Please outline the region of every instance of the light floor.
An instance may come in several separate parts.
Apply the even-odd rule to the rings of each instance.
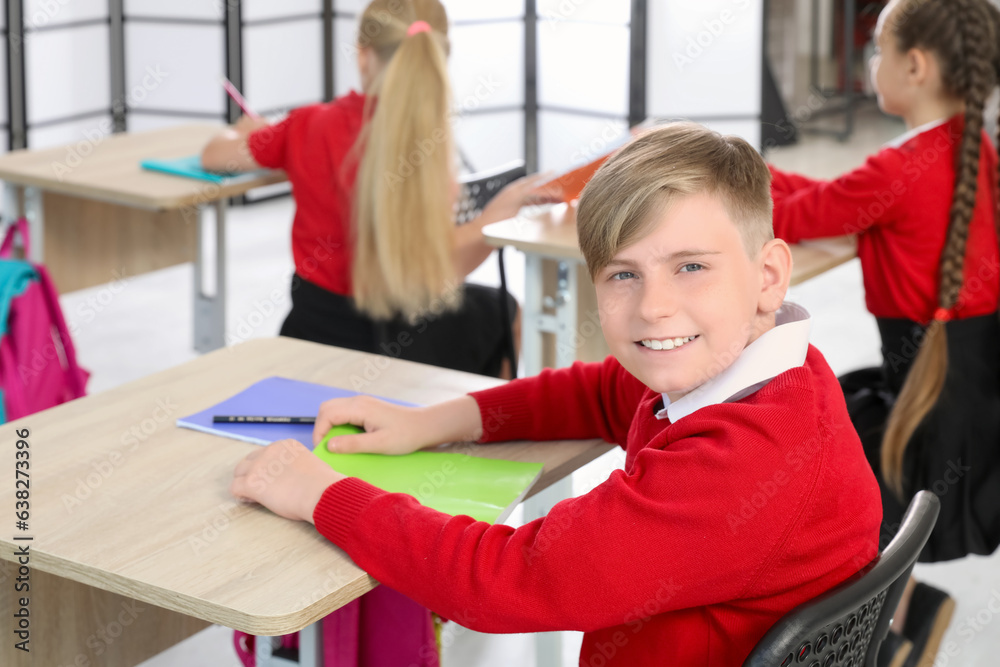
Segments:
[[[93,372],[89,389],[94,394],[195,358],[191,345],[191,265],[183,265],[62,296],[62,304],[73,331],[81,363]],[[234,342],[276,334],[288,308],[288,283],[291,273],[289,238],[292,204],[287,198],[231,211],[227,225],[229,273],[228,333]],[[940,655],[935,667],[995,665],[1000,655],[1000,620],[993,621],[1000,609],[1000,556],[916,567],[918,577],[950,591],[959,602],[955,620],[944,642],[954,655]],[[854,261],[792,290],[789,298],[806,306],[813,314],[812,342],[822,350],[837,373],[879,362],[877,329],[865,310],[858,263]],[[852,140],[842,144],[828,137],[806,136],[798,145],[773,151],[767,158],[782,167],[821,177],[833,176],[856,165],[883,142],[901,132],[901,126],[870,108],[863,111]],[[446,642],[444,664],[448,667],[493,667],[534,665],[530,635],[483,635],[457,628]],[[231,646],[231,630],[213,626],[143,664],[143,667],[239,667]],[[574,475],[574,491],[581,493],[601,482],[614,467],[622,465],[622,457],[613,452]],[[523,258],[508,250],[507,257],[510,290],[523,299]],[[575,665],[581,635],[565,633],[563,665]],[[487,261],[474,276],[476,281],[496,285],[495,261]]]

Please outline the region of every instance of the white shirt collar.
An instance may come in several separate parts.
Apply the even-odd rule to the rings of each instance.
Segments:
[[[666,394],[662,394],[664,408],[655,414],[658,419],[669,418],[672,423],[706,406],[739,400],[757,391],[779,374],[804,364],[809,344],[810,314],[802,307],[786,301],[776,313],[776,325],[747,346],[732,364],[716,376],[676,401],[672,403]]]
[[[883,145],[889,148],[898,148],[900,147],[918,135],[948,122],[949,118],[946,117],[925,123],[906,132]]]

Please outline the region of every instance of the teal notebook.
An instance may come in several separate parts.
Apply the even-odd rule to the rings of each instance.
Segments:
[[[458,453],[424,450],[401,456],[366,454],[337,454],[326,451],[326,440],[312,449],[312,424],[212,423],[212,415],[258,415],[315,416],[321,403],[329,399],[358,395],[358,392],[281,377],[270,377],[259,381],[217,404],[177,420],[177,426],[262,445],[286,438],[297,439],[338,472],[361,479],[387,491],[410,494],[426,506],[453,515],[465,514],[479,520],[497,523],[505,520],[541,475],[543,464],[483,458]],[[338,426],[331,429],[331,434],[357,432],[357,426]]]
[[[254,179],[269,172],[270,170],[258,170],[243,172],[224,173],[208,171],[202,168],[200,155],[194,155],[180,158],[168,159],[150,159],[141,161],[140,166],[144,169],[189,178],[208,181],[219,184],[237,182]]]

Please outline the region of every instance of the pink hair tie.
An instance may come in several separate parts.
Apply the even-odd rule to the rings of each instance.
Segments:
[[[417,20],[410,24],[407,31],[407,36],[412,36],[422,32],[431,32],[431,26],[425,21],[421,20]]]
[[[948,309],[942,308],[937,308],[932,319],[942,322],[947,322],[953,319],[952,315]]]

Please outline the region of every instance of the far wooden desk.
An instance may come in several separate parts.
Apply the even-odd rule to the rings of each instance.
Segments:
[[[546,365],[567,366],[578,360],[601,360],[609,353],[600,328],[595,295],[578,246],[575,211],[564,205],[557,205],[540,211],[486,226],[484,232],[487,242],[497,247],[512,246],[525,253],[526,270],[521,352],[527,377],[536,374]],[[794,263],[791,285],[804,282],[849,260],[856,255],[855,242],[847,236],[791,245]],[[555,336],[554,359],[543,353],[543,336],[546,332]]]
[[[151,158],[174,158],[198,154],[209,138],[221,129],[221,125],[195,124],[147,132],[109,135],[50,149],[16,151],[0,156],[0,176],[7,189],[4,206],[7,221],[23,213],[31,225],[33,261],[46,261],[57,285],[64,291],[112,281],[123,268],[129,275],[191,260],[188,240],[194,237],[194,347],[199,351],[208,351],[225,345],[225,212],[227,199],[261,186],[286,181],[284,173],[277,170],[253,179],[220,184],[142,170],[139,161]],[[204,283],[206,256],[203,234],[205,207],[215,205],[215,263],[213,295],[206,294]],[[58,215],[56,231],[50,230],[48,242],[59,248],[56,254],[47,254],[43,207],[43,197]],[[166,252],[164,256],[150,263],[132,256],[131,243],[137,243],[144,253]],[[84,282],[69,284],[74,271],[85,273]],[[100,269],[85,266],[97,256]]]
[[[255,340],[210,353],[173,369],[0,426],[0,449],[4,481],[0,486],[0,504],[10,517],[0,536],[0,559],[16,560],[15,548],[30,544],[30,593],[13,593],[18,565],[0,560],[0,615],[5,621],[0,663],[3,667],[74,665],[131,667],[212,623],[263,635],[276,635],[304,629],[377,584],[309,524],[287,521],[258,506],[236,503],[227,491],[235,464],[257,446],[175,427],[175,419],[202,410],[265,377],[278,375],[353,389],[356,382],[367,382],[361,391],[423,404],[438,402],[499,384],[499,380],[284,338]],[[605,442],[590,440],[542,443],[520,442],[478,446],[463,443],[445,448],[474,455],[545,463],[532,495],[611,449]],[[16,531],[14,477],[16,431],[30,429],[30,515],[28,531]],[[30,657],[14,649],[14,598],[30,597]],[[11,537],[33,536],[32,541],[17,541]]]

